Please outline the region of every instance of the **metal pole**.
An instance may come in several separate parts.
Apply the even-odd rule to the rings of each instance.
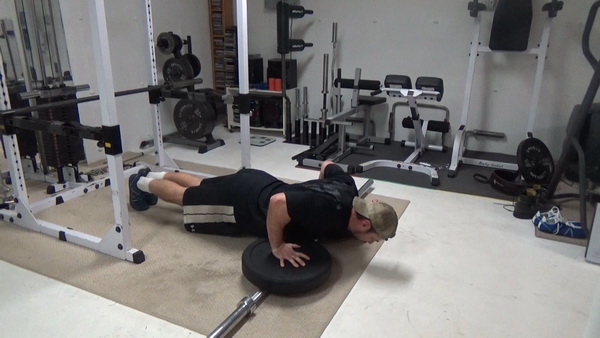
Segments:
[[[152,11],[152,0],[144,0],[146,18],[147,48],[148,57],[147,61],[150,66],[148,75],[151,87],[159,84],[158,76],[154,38],[153,16]],[[166,153],[164,149],[164,144],[161,117],[161,112],[158,104],[154,104],[150,107],[153,117],[153,132],[156,161],[157,165],[161,167],[178,167],[175,163]]]
[[[237,33],[238,51],[238,68],[239,90],[239,94],[242,95],[248,96],[249,92],[248,53],[248,31],[247,8],[247,0],[236,0],[237,25],[238,27]],[[249,111],[240,111],[241,157],[242,167],[251,169],[250,131],[250,122]],[[244,108],[249,108],[249,105]]]
[[[252,314],[256,309],[258,301],[267,296],[268,293],[262,291],[258,291],[250,297],[244,297],[238,304],[237,309],[230,314],[222,323],[207,336],[209,338],[218,338],[223,337],[231,331],[242,319],[248,315]]]
[[[328,112],[327,106],[328,86],[328,72],[329,54],[324,54],[323,67],[323,85],[322,89],[323,99],[322,110],[321,108],[322,116],[321,118],[324,122],[327,117],[327,110]]]

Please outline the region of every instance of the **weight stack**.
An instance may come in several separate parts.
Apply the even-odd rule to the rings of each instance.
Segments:
[[[83,141],[81,138],[61,135],[56,135],[45,132],[42,132],[42,141],[47,162],[47,165],[58,169],[70,165],[76,165],[81,161],[85,159],[85,155],[83,145]],[[57,108],[52,108],[47,110],[39,111],[39,118],[46,120],[80,123],[78,108],[75,104],[72,106]],[[38,99],[38,104],[60,101],[56,99],[47,99],[49,100]],[[64,98],[67,100],[76,99],[74,94]]]
[[[297,87],[297,60],[293,59],[286,59],[286,89],[292,89]],[[282,79],[282,70],[281,59],[268,59],[267,78],[271,78]]]
[[[35,131],[22,129],[16,129],[16,135],[19,146],[19,151],[21,156],[24,157],[34,159],[38,151]],[[13,88],[9,87],[9,98],[11,105],[13,109],[26,107],[30,106],[27,100],[22,100],[18,99],[18,95],[19,91],[12,91]],[[25,87],[21,88],[15,88],[21,90],[20,92],[26,91]]]

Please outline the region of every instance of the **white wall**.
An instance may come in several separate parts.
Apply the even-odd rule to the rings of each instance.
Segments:
[[[386,74],[406,74],[415,79],[419,76],[436,76],[445,79],[445,93],[443,101],[451,110],[451,127],[453,132],[458,128],[466,79],[468,56],[473,21],[466,8],[469,0],[437,1],[381,0],[371,1],[349,0],[302,0],[302,5],[316,13],[293,22],[293,36],[314,43],[314,47],[292,54],[299,62],[299,87],[308,86],[311,116],[319,116],[321,107],[322,67],[323,54],[332,53],[331,34],[332,22],[338,22],[338,66],[342,68],[344,77],[353,77],[355,67],[361,67],[363,78],[383,80]],[[581,34],[592,0],[565,1],[565,7],[554,20],[541,94],[538,116],[534,134],[548,145],[555,157],[559,155],[566,123],[573,106],[581,101],[591,77],[591,68],[581,53]],[[478,60],[468,128],[505,132],[508,136],[506,141],[471,142],[471,148],[515,154],[518,143],[524,138],[536,64],[535,57],[524,55],[481,55]],[[148,82],[148,66],[145,49],[146,38],[143,1],[106,0],[116,90],[145,86]],[[153,1],[155,36],[162,31],[172,31],[183,36],[192,35],[195,53],[203,63],[202,77],[207,87],[212,87],[207,1],[189,0]],[[89,27],[88,1],[60,0],[75,83],[89,83],[94,93],[96,87]],[[125,150],[136,150],[140,142],[152,135],[150,109],[145,94],[117,99]],[[265,8],[262,0],[249,1],[249,53],[261,53],[265,60],[276,57],[276,12]],[[545,0],[534,0],[534,18],[530,46],[537,46],[544,16],[539,12]],[[101,119],[97,103],[80,105],[83,124],[100,125]],[[388,106],[378,108],[378,135],[385,135]],[[162,104],[164,128],[168,132],[173,130],[170,104]],[[85,142],[89,161],[103,157],[93,142]],[[482,39],[488,39],[491,16],[486,13]],[[594,29],[592,46],[598,45],[600,23]],[[395,139],[404,139],[407,132],[398,127]],[[407,113],[401,112],[397,122]],[[165,56],[158,56],[159,65]]]

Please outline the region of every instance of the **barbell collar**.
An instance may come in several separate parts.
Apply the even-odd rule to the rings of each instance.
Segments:
[[[250,297],[244,297],[238,304],[237,308],[216,328],[206,337],[211,338],[220,338],[225,336],[234,328],[240,323],[242,319],[254,313],[259,301],[268,295],[268,293],[264,291],[258,291]]]
[[[237,98],[238,103],[239,107],[239,113],[247,115],[251,113],[250,108],[250,94],[239,94]]]

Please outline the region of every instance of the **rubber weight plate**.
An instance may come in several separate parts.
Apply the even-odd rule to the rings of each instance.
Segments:
[[[546,184],[550,182],[554,171],[554,162],[551,153],[542,141],[536,138],[531,137],[522,141],[519,145],[517,151],[517,162],[519,170],[525,181],[531,184]]]
[[[173,82],[187,80],[194,78],[194,70],[192,66],[189,61],[185,58],[181,57],[182,58],[172,58],[167,60],[163,66],[163,77],[166,81]]]
[[[184,56],[192,67],[193,71],[193,76],[194,78],[198,76],[201,72],[201,63],[199,59],[199,58],[192,54],[185,54]]]
[[[312,290],[319,286],[327,280],[331,274],[332,268],[332,261],[331,256],[325,248],[316,242],[312,241],[301,244],[301,248],[297,249],[310,257],[305,266],[296,268],[287,261],[284,269],[280,267],[279,260],[272,253],[270,244],[267,239],[259,239],[248,246],[245,250],[242,256],[242,270],[244,275],[249,281],[260,289],[274,294],[289,295],[303,293]]]
[[[206,102],[200,102],[189,100],[180,100],[176,105],[174,109],[173,118],[175,126],[182,136],[192,139],[198,139],[203,137],[212,132],[216,123],[216,115],[212,106]]]
[[[177,52],[182,48],[183,44],[181,38],[177,35],[170,32],[164,32],[158,35],[157,42],[157,47],[159,51],[163,54],[168,55]]]

